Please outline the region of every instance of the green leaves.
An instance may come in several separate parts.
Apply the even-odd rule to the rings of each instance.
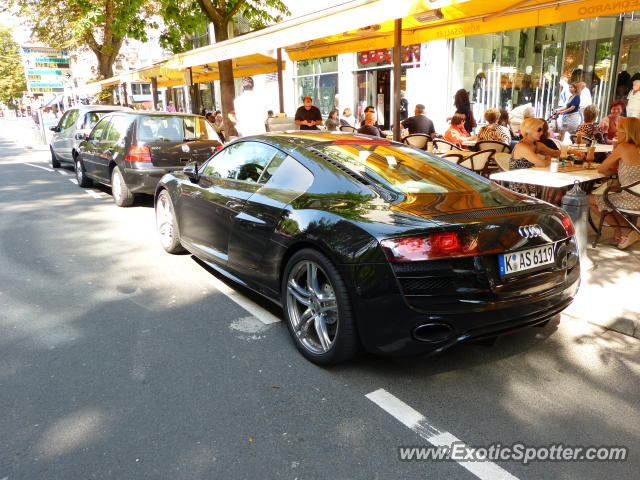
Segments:
[[[25,74],[22,65],[20,56],[18,52],[19,46],[13,39],[10,30],[3,26],[0,26],[0,102],[9,103],[12,98],[21,98],[23,93],[26,89]]]

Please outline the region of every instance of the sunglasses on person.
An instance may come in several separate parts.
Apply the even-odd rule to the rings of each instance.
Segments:
[[[541,133],[543,130],[542,126],[541,128],[540,126],[537,130],[538,133]]]

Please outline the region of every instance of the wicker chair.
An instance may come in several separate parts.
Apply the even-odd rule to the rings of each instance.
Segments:
[[[475,144],[478,151],[489,149],[493,149],[497,153],[511,153],[512,149],[510,145],[500,142],[496,141],[489,141],[485,140],[483,141],[479,141]]]
[[[482,175],[486,175],[488,165],[495,153],[495,150],[491,149],[488,149],[477,152],[462,159],[458,164],[473,171],[478,174]]]
[[[511,154],[502,152],[501,152],[494,154],[494,159],[496,163],[500,168],[500,169],[504,171],[508,171],[510,170],[510,166]]]
[[[431,137],[426,134],[416,133],[408,135],[402,139],[403,143],[418,149],[426,150],[428,142],[432,141]]]
[[[440,152],[457,151],[461,151],[463,150],[454,144],[447,141],[443,139],[438,138],[433,140],[434,148],[436,150]]]
[[[618,208],[609,200],[608,196],[612,187],[608,187],[603,194],[603,198],[606,208],[602,211],[599,224],[596,230],[596,236],[592,245],[595,249],[602,234],[603,227],[615,227],[616,225],[606,224],[605,220],[608,215],[612,213],[618,214],[629,226],[618,226],[621,228],[633,230],[640,234],[640,228],[636,225],[640,216],[640,210],[631,210]],[[616,192],[627,192],[636,197],[640,197],[640,181],[621,187],[613,187]]]

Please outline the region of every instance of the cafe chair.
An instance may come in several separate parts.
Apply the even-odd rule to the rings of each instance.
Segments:
[[[480,151],[488,149],[493,149],[497,153],[511,153],[512,149],[510,145],[501,142],[495,141],[477,141],[476,146],[477,150]]]
[[[429,142],[432,140],[430,136],[426,134],[418,133],[410,134],[403,138],[402,141],[405,144],[419,149],[426,150],[428,141]]]
[[[463,155],[456,153],[447,153],[439,157],[446,160],[447,160],[453,163],[458,164],[464,159]]]
[[[590,145],[592,143],[593,139],[589,137],[583,136],[582,137],[582,144]],[[570,137],[572,144],[576,144],[577,136],[576,134],[571,134]]]
[[[341,125],[339,128],[340,131],[345,132],[354,133],[357,131],[355,127],[347,125]]]
[[[454,144],[447,141],[443,139],[433,139],[434,148],[436,151],[440,152],[459,151],[463,150]]]
[[[464,157],[458,164],[473,171],[478,174],[486,176],[488,168],[489,163],[496,151],[492,149],[490,149],[480,151],[468,156]]]
[[[500,168],[503,171],[508,171],[510,170],[510,166],[511,154],[509,153],[499,152],[494,155],[494,159],[496,163]]]
[[[615,227],[616,225],[606,224],[605,220],[608,215],[612,213],[618,214],[629,226],[618,226],[621,228],[633,230],[640,234],[640,228],[636,225],[640,216],[640,210],[631,210],[618,208],[608,198],[609,193],[626,192],[636,197],[640,197],[640,181],[638,181],[623,187],[613,186],[614,192],[611,186],[606,189],[603,193],[603,198],[606,208],[601,213],[599,224],[596,230],[596,236],[592,245],[595,249],[602,234],[603,227]]]

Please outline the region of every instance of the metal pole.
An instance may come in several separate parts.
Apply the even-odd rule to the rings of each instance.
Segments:
[[[278,81],[279,103],[279,112],[284,114],[284,97],[283,84],[282,61],[282,53],[281,48],[277,48],[277,65]]]
[[[401,61],[402,57],[401,53],[402,47],[402,19],[397,19],[395,22],[394,41],[393,60],[393,73],[394,77],[393,88],[394,101],[393,122],[393,137],[395,141],[401,141],[400,115],[400,105],[401,97],[400,93],[401,83]]]
[[[153,106],[153,110],[156,111],[158,110],[158,94],[157,77],[152,77],[151,80],[152,96]]]

